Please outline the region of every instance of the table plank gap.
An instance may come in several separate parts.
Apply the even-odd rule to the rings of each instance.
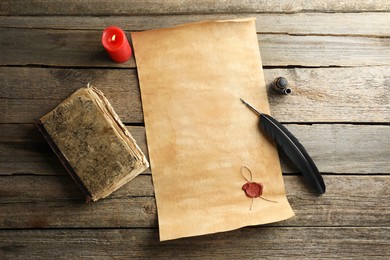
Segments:
[[[135,31],[155,29],[174,26],[185,23],[195,22],[203,20],[214,20],[231,19],[245,17],[256,17],[256,29],[258,33],[267,33],[309,35],[315,34],[324,35],[362,36],[369,37],[386,37],[390,36],[390,27],[386,25],[390,24],[390,17],[387,13],[375,12],[369,13],[365,12],[363,13],[309,13],[287,14],[259,14],[255,13],[241,14],[212,14],[174,15],[143,15],[121,16],[11,16],[7,16],[0,18],[0,28],[20,28],[41,29],[76,30],[80,29],[87,30],[102,30],[106,27],[113,24],[120,26],[124,31]]]

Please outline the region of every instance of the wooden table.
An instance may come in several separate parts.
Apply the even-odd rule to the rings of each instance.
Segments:
[[[0,194],[0,259],[17,258],[109,258],[154,257],[177,258],[190,257],[213,258],[333,258],[389,259],[390,255],[390,48],[390,2],[386,0],[272,1],[188,1],[99,1],[20,1],[2,0],[0,4]],[[88,205],[84,204],[80,193],[40,135],[31,123],[52,109],[74,91],[90,82],[104,92],[146,154],[147,150],[136,67],[133,59],[124,64],[117,64],[110,61],[100,42],[102,30],[112,24],[122,27],[126,32],[171,26],[193,21],[251,16],[257,17],[257,29],[265,76],[268,84],[277,76],[285,76],[289,81],[294,94],[286,96],[268,92],[272,114],[296,134],[312,156],[327,183],[327,193],[319,198],[311,193],[296,170],[282,157],[282,164],[287,195],[297,216],[289,220],[268,225],[244,228],[229,232],[159,243],[156,209],[150,169],[108,198]]]

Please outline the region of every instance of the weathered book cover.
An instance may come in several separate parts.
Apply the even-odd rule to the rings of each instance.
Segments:
[[[78,90],[37,122],[35,124],[58,157],[68,172],[81,190],[87,201],[100,199],[106,197],[149,167],[147,159],[123,124],[102,92],[92,86]]]

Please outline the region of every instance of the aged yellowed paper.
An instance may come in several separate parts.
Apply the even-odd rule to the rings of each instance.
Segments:
[[[286,198],[279,160],[276,148],[259,130],[257,116],[241,103],[240,96],[265,113],[269,113],[269,109],[254,19],[250,19],[193,23],[172,28],[132,33],[142,99],[148,145],[158,213],[160,240],[166,240],[231,230],[250,225],[255,225],[279,221],[292,217],[294,214]],[[276,202],[267,201],[261,198],[249,199],[241,187],[247,182],[239,170],[245,165],[253,172],[253,181],[262,183],[264,188],[262,197]]]

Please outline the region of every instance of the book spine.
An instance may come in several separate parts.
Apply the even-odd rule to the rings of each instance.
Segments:
[[[64,167],[81,191],[86,200],[87,204],[91,201],[92,197],[91,193],[88,190],[84,185],[78,176],[61,151],[55,143],[44,127],[44,126],[41,121],[37,121],[33,123],[39,131],[40,131],[44,138],[56,155]]]

